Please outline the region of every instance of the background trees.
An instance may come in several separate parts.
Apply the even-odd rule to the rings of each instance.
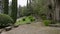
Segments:
[[[41,16],[39,15],[46,14],[47,14],[48,8],[46,2],[47,4],[47,0],[27,0],[27,7],[26,5],[24,10],[27,10],[26,13],[27,14],[28,13],[29,14],[33,14],[31,13]],[[27,8],[28,9],[26,9],[26,8]],[[23,10],[23,12],[24,12],[24,11]]]
[[[40,15],[46,13],[47,9],[46,2],[46,0],[32,0],[32,4],[33,10],[34,13]]]
[[[47,14],[48,8],[46,3],[47,3],[47,0],[27,0],[27,6],[24,7],[22,7],[22,11],[19,12],[24,12],[21,14],[28,15],[28,14],[32,14],[32,13],[41,16],[42,14]],[[24,9],[24,8],[26,8]],[[25,13],[25,14],[24,13]]]
[[[21,6],[18,8],[17,5],[17,0],[12,0],[11,9],[11,16],[14,21],[15,22],[17,18],[17,16],[26,16],[33,14],[32,13],[40,16],[45,15],[43,16],[47,15],[48,10],[49,10],[47,6],[47,0],[27,0],[27,6],[21,7]],[[5,12],[8,13],[8,9],[7,11],[4,11],[5,14]],[[8,3],[8,1],[3,1],[6,2]],[[8,4],[5,5],[8,6]],[[18,9],[18,10],[17,12],[17,7]],[[4,5],[4,7],[5,7],[5,6]],[[9,8],[10,8],[10,7],[9,6]],[[4,10],[5,10],[5,9],[4,8]],[[18,14],[19,14],[20,15],[18,15]]]

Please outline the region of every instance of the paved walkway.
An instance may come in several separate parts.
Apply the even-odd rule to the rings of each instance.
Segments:
[[[1,33],[4,34],[60,34],[60,28],[52,27],[48,27],[42,26],[44,25],[39,22],[35,23],[29,24],[27,25],[28,24],[25,25],[21,25],[17,28],[15,28],[9,31]]]

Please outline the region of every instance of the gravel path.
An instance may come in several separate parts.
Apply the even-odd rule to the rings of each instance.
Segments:
[[[1,33],[3,34],[60,34],[60,28],[53,27],[49,27],[43,26],[44,25],[39,22],[30,24],[26,25],[28,24],[24,25],[20,25],[19,27],[6,32]]]

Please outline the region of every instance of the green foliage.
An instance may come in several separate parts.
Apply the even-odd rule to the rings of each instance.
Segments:
[[[36,20],[31,16],[29,16],[29,18],[31,22]]]
[[[25,21],[25,18],[21,19],[24,21]]]
[[[35,17],[29,16],[26,17],[17,19],[16,23],[14,24],[17,25],[24,24],[33,22],[34,18]],[[30,17],[31,17],[31,18],[30,19]],[[31,20],[32,20],[32,21],[31,22]]]
[[[14,21],[15,22],[16,22],[17,16],[17,0],[12,0],[12,5],[11,10],[12,8],[11,16]]]
[[[40,16],[40,15],[45,14],[47,13],[48,9],[46,5],[46,0],[32,0],[35,2],[32,2],[33,13],[34,13]]]
[[[29,10],[25,7],[22,7],[20,11],[20,15],[23,16],[29,16],[30,15],[30,11],[26,11]]]
[[[51,24],[55,24],[59,22],[52,20],[51,19]]]
[[[40,15],[45,14],[46,16],[48,9],[48,8],[46,4],[47,2],[47,0],[32,0],[32,2],[31,3],[27,3],[27,6],[25,6],[20,8],[21,10],[20,11],[20,15],[23,16],[27,16],[28,14],[28,17],[31,13],[36,14],[40,16]],[[28,2],[28,1],[27,0],[27,2]]]
[[[51,22],[51,20],[44,20],[43,22],[45,26],[48,26]]]
[[[44,21],[45,20],[47,19],[46,16],[46,15],[41,15],[41,17]]]
[[[9,16],[5,14],[0,14],[0,26],[8,26],[13,24],[13,19]]]

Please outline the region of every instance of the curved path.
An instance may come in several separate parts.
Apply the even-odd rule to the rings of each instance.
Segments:
[[[60,28],[52,27],[48,27],[42,26],[44,25],[40,23],[42,22],[39,22],[30,24],[21,25],[17,28],[15,28],[9,31],[1,33],[4,34],[60,34]]]

